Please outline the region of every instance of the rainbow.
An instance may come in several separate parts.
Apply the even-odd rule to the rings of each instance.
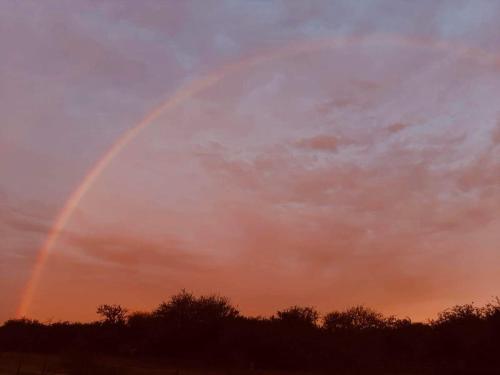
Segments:
[[[214,71],[179,88],[173,95],[146,115],[142,120],[124,133],[96,163],[85,176],[79,185],[71,194],[60,211],[38,252],[31,273],[22,293],[16,315],[21,318],[27,314],[47,261],[64,228],[67,224],[83,198],[98,178],[127,145],[133,141],[144,129],[164,113],[178,106],[186,100],[213,86],[228,76],[270,61],[294,56],[320,50],[330,49],[366,43],[377,45],[415,46],[455,52],[460,58],[467,58],[500,68],[500,56],[490,52],[453,43],[423,38],[394,36],[390,35],[366,36],[340,37],[294,42],[278,49],[262,51],[256,54],[222,66]]]

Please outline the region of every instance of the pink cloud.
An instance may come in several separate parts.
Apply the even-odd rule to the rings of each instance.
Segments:
[[[297,146],[302,148],[321,151],[333,152],[337,151],[340,141],[336,136],[328,135],[318,135],[316,136],[302,139],[296,142]]]
[[[492,134],[492,140],[495,145],[500,144],[500,120],[499,120],[495,128],[493,129]]]
[[[410,126],[408,124],[400,123],[395,123],[393,124],[392,124],[387,127],[388,131],[392,133],[396,133],[401,131],[405,129]]]
[[[158,5],[123,1],[118,5],[63,5],[56,11],[33,3],[1,5],[9,10],[0,13],[5,62],[0,68],[4,94],[0,103],[5,125],[0,132],[2,184],[33,199],[27,205],[34,208],[36,200],[51,203],[43,215],[22,214],[24,202],[13,202],[20,211],[0,209],[0,229],[5,235],[0,263],[0,287],[17,293],[56,211],[105,149],[149,110],[184,83],[231,61],[240,61],[262,49],[276,51],[290,41],[366,34],[364,43],[273,60],[235,73],[161,117],[130,144],[89,191],[81,204],[88,216],[74,215],[49,262],[33,311],[45,318],[52,310],[70,318],[92,315],[96,302],[117,302],[144,309],[182,287],[228,294],[250,312],[267,313],[290,303],[318,304],[322,310],[363,302],[392,312],[415,312],[420,317],[428,316],[433,303],[466,296],[465,288],[478,295],[486,293],[480,277],[496,286],[499,276],[476,272],[495,263],[500,195],[498,151],[485,136],[498,93],[497,71],[485,62],[458,56],[455,49],[435,49],[421,45],[386,46],[376,35],[397,34],[438,39],[462,26],[470,43],[480,37],[462,15],[443,24],[433,21],[422,31],[422,21],[449,15],[450,6],[391,5],[400,16],[410,7],[419,20],[387,18],[375,7],[265,4],[243,3],[234,6]],[[88,312],[66,302],[78,295]],[[494,32],[477,44],[496,46]],[[490,134],[494,145],[500,143],[499,126]],[[9,291],[8,304],[16,302],[14,294]]]

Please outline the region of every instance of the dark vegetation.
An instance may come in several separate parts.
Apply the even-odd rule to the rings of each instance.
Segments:
[[[343,311],[334,311],[322,317],[314,308],[295,306],[278,312],[270,318],[243,317],[227,298],[218,296],[198,297],[184,291],[160,305],[152,312],[130,312],[118,305],[102,305],[96,310],[103,320],[91,323],[72,323],[68,322],[46,323],[25,319],[9,320],[0,327],[0,352],[33,353],[58,356],[62,358],[87,358],[83,360],[88,366],[88,358],[99,356],[113,356],[132,359],[157,360],[194,364],[203,368],[227,368],[257,371],[263,369],[297,370],[318,373],[365,374],[428,374],[452,373],[457,374],[500,374],[500,300],[479,308],[471,304],[455,306],[439,314],[436,319],[425,323],[414,323],[409,320],[385,316],[364,306],[356,306]],[[84,364],[78,365],[78,360],[72,360],[74,368],[84,368]]]

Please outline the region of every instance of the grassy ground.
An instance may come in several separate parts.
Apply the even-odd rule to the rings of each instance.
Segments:
[[[181,367],[155,362],[110,358],[93,358],[89,356],[77,355],[69,355],[62,357],[38,355],[34,354],[4,353],[0,353],[0,375],[290,375],[290,372],[278,372],[224,369],[203,369],[189,368],[185,366]]]

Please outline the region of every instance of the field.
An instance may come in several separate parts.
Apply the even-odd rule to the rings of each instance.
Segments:
[[[279,372],[254,370],[216,369],[203,369],[186,366],[178,366],[170,364],[144,360],[139,361],[135,360],[111,358],[97,358],[88,356],[76,355],[68,355],[61,357],[32,354],[6,353],[0,353],[0,375],[289,375],[291,372]],[[307,375],[305,374],[293,373],[299,375]]]

